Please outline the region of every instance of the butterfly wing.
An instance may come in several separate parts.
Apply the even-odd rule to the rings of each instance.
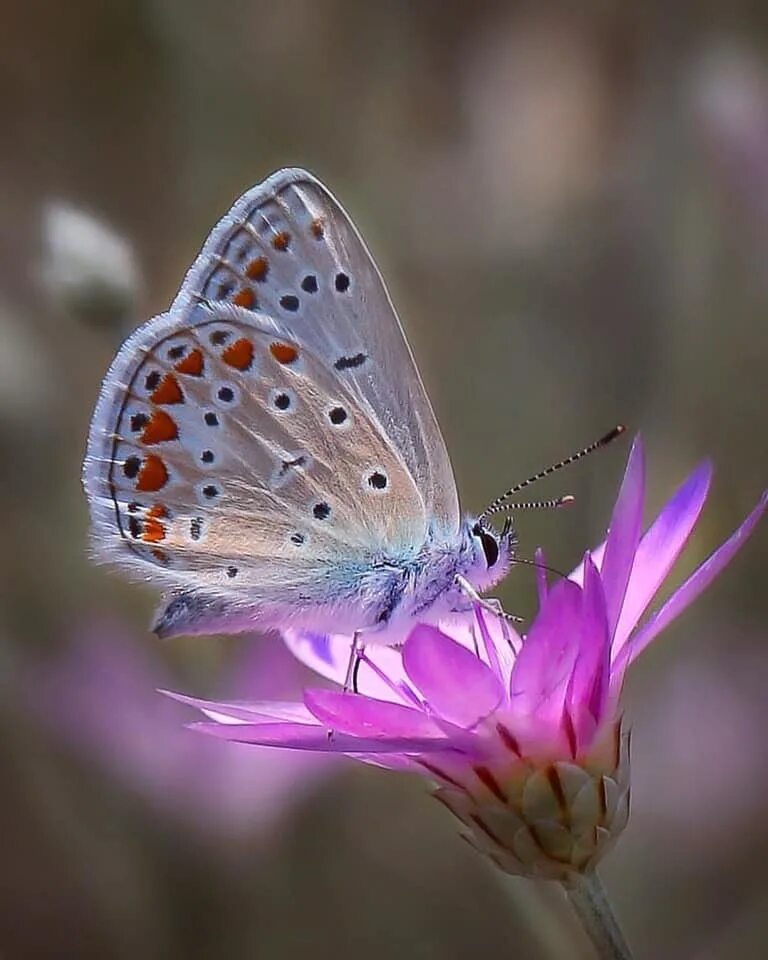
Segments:
[[[193,586],[201,576],[220,589],[280,585],[287,599],[292,589],[317,583],[319,570],[338,567],[340,561],[364,563],[374,553],[400,552],[424,540],[427,522],[423,500],[404,462],[340,377],[271,317],[237,307],[218,305],[204,308],[189,325],[180,325],[172,314],[153,320],[126,343],[110,372],[94,419],[85,468],[86,488],[93,508],[96,554],[107,560],[119,559],[144,576],[149,562],[163,580]]]
[[[435,522],[452,531],[459,521],[456,493],[447,453],[407,345],[376,268],[347,217],[323,187],[305,173],[281,172],[241,198],[209,237],[169,313],[148,322],[124,344],[106,378],[91,427],[83,476],[92,511],[95,553],[99,558],[123,564],[132,574],[206,596],[242,598],[257,607],[277,598],[290,608],[326,602],[355,603],[373,561],[419,548]]]
[[[190,319],[202,309],[201,301],[233,303],[267,313],[289,326],[296,338],[341,375],[362,408],[366,409],[401,455],[424,501],[428,517],[450,534],[459,526],[459,503],[450,460],[436,419],[401,326],[378,269],[351,220],[329,191],[305,170],[290,169],[280,171],[242,196],[213,230],[183,284],[171,311]]]

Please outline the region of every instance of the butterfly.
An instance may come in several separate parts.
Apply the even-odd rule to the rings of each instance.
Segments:
[[[148,321],[123,343],[104,380],[90,429],[82,476],[92,518],[92,547],[96,559],[119,565],[129,576],[163,586],[167,591],[153,623],[160,637],[287,627],[364,636],[367,642],[398,643],[416,619],[435,623],[468,605],[508,573],[517,541],[509,521],[499,533],[486,520],[520,484],[476,516],[462,517],[451,462],[431,405],[393,305],[369,251],[342,207],[319,181],[303,170],[286,168],[245,193],[213,229],[168,311]]]

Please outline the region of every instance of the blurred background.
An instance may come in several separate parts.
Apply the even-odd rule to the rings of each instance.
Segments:
[[[0,873],[0,953],[5,958],[336,958],[590,957],[557,890],[515,881],[510,902],[492,872],[458,839],[453,823],[416,780],[196,737],[182,728],[191,712],[154,694],[157,686],[228,697],[295,694],[304,678],[282,648],[251,637],[157,642],[146,630],[157,592],[130,585],[86,560],[87,512],[78,477],[89,419],[103,375],[122,338],[141,320],[166,308],[208,231],[239,193],[283,165],[306,165],[340,197],[369,242],[391,288],[439,415],[466,508],[477,508],[502,489],[623,421],[643,433],[648,446],[650,506],[655,509],[704,455],[718,467],[711,500],[679,575],[701,560],[740,523],[765,485],[768,263],[768,7],[759,2],[565,3],[133,0],[4,3],[0,44],[0,104],[5,132],[0,157],[0,475],[3,527],[0,656],[3,869]],[[768,658],[762,530],[709,592],[640,660],[625,695],[633,733],[633,817],[602,873],[638,958],[764,958],[768,936],[768,828],[765,815]],[[571,511],[519,517],[522,554],[543,544],[551,564],[569,569],[605,527],[627,452],[618,444],[557,478],[550,491],[577,495]],[[531,571],[519,568],[500,592],[508,609],[530,615],[534,592]]]

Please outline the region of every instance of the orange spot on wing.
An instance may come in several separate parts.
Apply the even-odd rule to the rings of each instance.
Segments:
[[[140,491],[152,492],[160,490],[168,481],[169,477],[167,469],[161,458],[153,454],[149,454],[144,461],[137,479],[136,489]]]
[[[248,287],[244,287],[236,294],[233,300],[234,304],[249,309],[253,309],[256,304],[256,297],[253,290]]]
[[[222,354],[222,359],[229,365],[243,371],[249,369],[252,364],[254,355],[254,347],[250,340],[242,338],[236,341],[224,350]]]
[[[262,282],[265,280],[269,270],[269,265],[266,257],[260,256],[249,263],[246,268],[245,272],[247,277],[258,282]]]
[[[291,364],[296,361],[299,355],[298,349],[289,344],[278,342],[274,342],[270,344],[270,352],[277,361],[282,364]]]
[[[162,504],[155,504],[147,511],[147,517],[154,518],[166,518],[168,515],[168,509]]]
[[[163,523],[159,520],[149,516],[144,523],[144,531],[142,535],[142,540],[151,543],[155,543],[164,540],[166,536],[166,532]]]
[[[154,444],[162,442],[174,440],[178,437],[178,427],[176,423],[169,414],[162,410],[156,410],[152,414],[141,435],[141,441],[145,444]]]
[[[313,236],[317,239],[321,239],[324,235],[324,229],[323,222],[322,218],[316,218],[312,220],[310,225],[310,229]]]
[[[176,364],[174,369],[180,373],[193,376],[202,376],[204,365],[204,360],[202,352],[198,349],[194,349],[189,354]]]
[[[274,248],[279,251],[283,251],[287,250],[290,244],[291,238],[289,233],[285,231],[280,231],[273,239],[272,243]]]
[[[152,555],[161,563],[165,565],[169,563],[169,559],[168,555],[164,550],[159,549],[152,550]]]
[[[153,403],[168,405],[184,402],[184,397],[177,380],[174,375],[169,373],[164,376],[160,383],[152,394],[150,398]]]

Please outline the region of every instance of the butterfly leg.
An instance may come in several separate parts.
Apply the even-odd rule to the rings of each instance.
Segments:
[[[486,602],[495,612],[499,619],[516,622],[522,622],[523,618],[511,616],[504,611],[500,600],[496,598],[488,598]],[[513,639],[513,636],[507,633],[506,635],[508,644],[512,650],[516,655],[520,653],[521,645],[517,639]]]
[[[461,591],[473,605],[477,605],[488,612],[507,621],[515,623],[523,622],[523,618],[508,613],[503,610],[500,601],[494,598],[488,599],[481,597],[470,582],[460,575],[456,575],[456,584]]]
[[[364,651],[364,646],[360,641],[361,631],[355,631],[353,634],[350,654],[343,686],[343,693],[348,693],[351,689],[354,693],[358,693],[357,684],[357,678],[360,665]],[[327,734],[328,742],[332,743],[336,732],[332,729],[328,729]]]
[[[357,694],[357,679],[361,660],[364,650],[364,645],[360,642],[361,632],[356,630],[353,636],[343,689],[346,694],[351,689]]]

